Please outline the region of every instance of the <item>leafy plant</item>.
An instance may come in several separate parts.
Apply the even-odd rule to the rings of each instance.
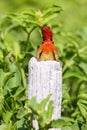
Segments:
[[[3,17],[0,21],[0,130],[24,130],[35,129],[31,120],[32,114],[34,119],[38,122],[39,128],[41,130],[46,130],[49,128],[57,128],[61,127],[64,130],[86,130],[87,128],[87,64],[87,52],[86,37],[87,33],[86,28],[79,31],[75,34],[70,33],[66,33],[62,31],[62,26],[60,23],[56,24],[52,22],[62,10],[61,6],[54,5],[46,9],[37,11],[32,9],[20,11],[16,13],[11,13]],[[28,67],[28,63],[30,58],[35,55],[37,47],[41,44],[41,38],[40,27],[47,24],[52,27],[54,34],[54,41],[59,51],[60,59],[63,63],[63,90],[62,113],[62,118],[57,120],[51,120],[52,116],[53,108],[53,101],[50,100],[50,95],[38,104],[35,97],[28,100],[26,94],[27,96],[27,83]],[[47,104],[48,104],[47,110],[45,109]]]

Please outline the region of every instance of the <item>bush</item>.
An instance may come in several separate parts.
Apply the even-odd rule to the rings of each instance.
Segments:
[[[33,112],[35,114],[35,118],[38,122],[40,130],[47,130],[48,128],[55,127],[57,128],[62,127],[62,130],[75,130],[73,129],[80,130],[87,130],[87,71],[86,67],[87,61],[87,44],[86,46],[87,38],[86,40],[87,29],[85,28],[76,34],[68,33],[63,32],[61,28],[60,23],[55,24],[50,21],[57,16],[62,10],[61,6],[54,5],[42,11],[40,10],[38,11],[30,9],[29,10],[19,11],[19,13],[12,13],[5,16],[1,19],[0,24],[0,125],[0,130],[27,130],[32,129],[34,130],[33,125],[31,121],[31,116]],[[27,99],[27,84],[28,66],[28,62],[31,57],[35,56],[37,47],[41,44],[41,38],[40,27],[44,25],[49,25],[52,27],[54,34],[54,41],[58,49],[59,49],[60,59],[63,63],[63,90],[62,113],[62,118],[58,120],[51,121],[52,109],[53,111],[52,101],[49,102],[49,106],[47,111],[44,110],[46,104],[50,97],[50,95],[39,104],[36,101],[35,96],[30,100]]]

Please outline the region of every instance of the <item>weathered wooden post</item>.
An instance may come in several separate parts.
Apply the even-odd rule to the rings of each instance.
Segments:
[[[61,62],[54,60],[50,60],[52,59],[44,61],[39,61],[35,58],[34,57],[30,59],[29,64],[29,74],[28,81],[29,79],[28,86],[28,98],[30,98],[34,96],[36,96],[37,102],[39,102],[48,96],[48,94],[52,94],[51,98],[54,102],[54,109],[52,117],[52,119],[57,119],[61,117],[61,108],[62,92],[62,67]],[[62,129],[51,128],[53,129],[49,129],[52,130],[60,130]],[[36,126],[35,125],[36,129],[37,130],[38,130],[38,127]]]

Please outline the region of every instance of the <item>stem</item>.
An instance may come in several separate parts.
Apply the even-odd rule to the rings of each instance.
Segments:
[[[33,31],[37,26],[35,26],[28,32],[24,27],[23,30],[27,33],[27,37],[26,41],[27,45],[26,48],[26,52],[27,52],[29,48],[29,44],[30,36]]]
[[[36,27],[35,25],[30,31],[31,32],[28,32],[26,43],[28,43],[30,38],[30,36],[33,31]]]

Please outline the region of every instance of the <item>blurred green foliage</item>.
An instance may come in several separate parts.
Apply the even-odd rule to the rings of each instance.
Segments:
[[[31,0],[0,0],[0,130],[30,130],[30,129],[34,130],[31,120],[32,112],[36,116],[34,117],[38,122],[40,130],[46,130],[49,128],[55,127],[57,128],[62,127],[62,130],[87,130],[87,8],[87,0],[54,0],[49,0],[51,1],[45,0],[43,2],[40,0],[36,1],[36,0],[29,1]],[[45,111],[45,107],[48,100],[49,100],[50,96],[45,99],[38,105],[34,96],[31,100],[28,100],[26,96],[27,94],[27,86],[28,64],[29,60],[31,57],[36,55],[36,51],[38,46],[42,43],[41,33],[40,28],[45,24],[50,26],[52,28],[54,35],[54,41],[59,51],[60,59],[63,63],[63,90],[62,113],[62,119],[58,120],[51,121],[51,117],[53,109],[53,102],[50,100],[47,111]]]
[[[33,8],[34,10],[38,9],[37,10],[41,9],[42,10],[49,6],[52,6],[53,4],[62,6],[64,10],[64,12],[60,14],[60,16],[54,21],[53,19],[53,22],[57,23],[61,22],[62,26],[63,26],[62,29],[66,31],[78,31],[78,29],[80,29],[86,26],[87,26],[87,0],[55,0],[55,3],[54,0],[44,0],[43,2],[40,0],[36,1],[38,0],[31,0],[33,1],[29,0],[0,0],[0,15],[2,16],[8,12],[16,12],[18,11],[27,8],[25,9]]]

